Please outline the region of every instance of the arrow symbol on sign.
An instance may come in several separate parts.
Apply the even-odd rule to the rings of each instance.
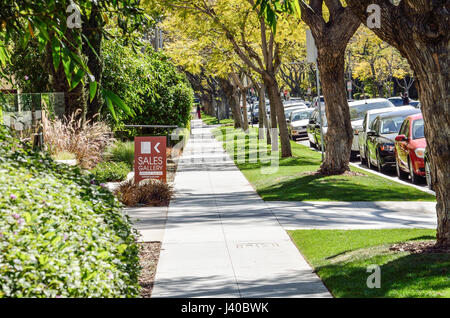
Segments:
[[[161,153],[160,152],[158,148],[160,144],[159,141],[154,147],[155,151],[157,151],[157,153]]]

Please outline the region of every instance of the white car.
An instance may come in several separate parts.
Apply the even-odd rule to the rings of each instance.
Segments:
[[[288,128],[290,137],[294,140],[299,137],[307,135],[307,128],[311,115],[314,110],[312,109],[304,109],[302,110],[297,110],[292,112],[290,116]]]
[[[350,114],[353,131],[354,136],[351,151],[351,157],[355,158],[360,151],[359,146],[359,140],[358,136],[359,132],[363,127],[363,121],[366,114],[369,110],[386,108],[395,107],[390,101],[384,98],[377,98],[373,99],[361,100],[349,103]]]
[[[288,122],[290,117],[290,116],[292,112],[300,110],[304,110],[309,109],[305,106],[295,106],[291,107],[285,108],[284,113],[285,111],[285,117]]]

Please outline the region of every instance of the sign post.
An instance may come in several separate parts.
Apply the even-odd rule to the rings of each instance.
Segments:
[[[167,140],[165,136],[160,137],[135,137],[135,158],[134,171],[135,175],[134,179],[136,184],[143,180],[150,179],[159,180],[166,183],[167,159],[166,149],[167,145]]]
[[[320,94],[320,77],[317,60],[318,56],[317,47],[316,47],[314,38],[310,29],[306,30],[307,50],[307,61],[311,63],[315,63],[316,69],[317,91],[317,103],[319,114],[320,120],[319,118],[320,128],[321,145],[322,159],[322,163],[324,160],[324,146],[323,129],[323,125],[322,108]]]

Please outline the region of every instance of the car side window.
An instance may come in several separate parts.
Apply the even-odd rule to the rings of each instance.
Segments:
[[[381,120],[378,118],[377,118],[374,126],[374,130],[378,133],[380,132],[380,128],[381,124],[380,126]]]
[[[399,132],[400,135],[404,135],[408,137],[409,133],[409,120],[405,120],[403,123],[401,128]]]
[[[369,130],[375,131],[376,129],[376,125],[378,121],[378,118],[376,118],[372,123],[369,128]]]

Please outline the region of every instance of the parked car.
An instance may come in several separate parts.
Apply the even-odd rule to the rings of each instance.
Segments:
[[[308,108],[306,106],[302,106],[298,105],[298,106],[289,107],[285,108],[284,113],[285,111],[285,116],[287,121],[289,122],[289,120],[291,113],[298,110],[303,110]]]
[[[425,166],[425,176],[427,185],[430,190],[434,190],[431,173],[431,166],[429,154],[427,150],[427,148],[425,148],[424,162]]]
[[[350,114],[353,131],[354,136],[351,151],[351,158],[354,159],[360,151],[359,142],[359,133],[363,128],[363,121],[367,111],[375,109],[380,109],[385,108],[394,107],[394,105],[386,99],[382,98],[377,98],[373,99],[361,100],[349,103]]]
[[[403,104],[403,100],[402,97],[392,97],[387,99],[397,107],[402,106],[406,106]],[[410,99],[409,104],[410,105],[414,107],[418,108],[418,106],[420,102],[415,100]]]
[[[318,97],[316,97],[313,99],[312,106],[313,107],[317,107],[318,105]],[[324,96],[320,96],[320,102],[321,106],[325,106],[325,103]]]
[[[321,149],[321,146],[320,123],[319,111],[317,107],[311,114],[309,122],[307,126],[307,132],[309,143],[312,148]],[[325,107],[322,107],[322,119],[323,123],[322,130],[323,138],[327,132],[328,127],[327,123],[327,119],[325,115]],[[325,142],[324,145],[325,148]]]
[[[395,154],[397,175],[401,179],[407,179],[408,175],[410,176],[411,182],[415,184],[419,182],[420,178],[425,176],[425,162],[424,162],[426,143],[424,132],[424,123],[422,114],[418,112],[418,114],[407,117],[404,121],[395,140]]]
[[[377,167],[378,171],[381,172],[387,167],[392,167],[396,164],[394,148],[395,150],[395,140],[405,119],[409,116],[415,114],[420,113],[420,110],[413,108],[411,109],[403,110],[380,114],[374,120],[367,135],[366,147],[367,163],[370,169],[373,166]]]
[[[294,140],[299,137],[303,136],[307,134],[307,128],[309,121],[311,115],[313,111],[313,109],[306,109],[302,110],[297,110],[291,113],[288,128],[290,137]]]
[[[359,139],[358,142],[360,155],[360,159],[362,164],[367,164],[367,133],[370,129],[371,125],[378,115],[395,111],[413,109],[415,109],[411,106],[404,106],[398,107],[393,106],[385,108],[375,109],[367,111],[363,121],[362,128],[355,130],[355,135],[354,137]]]

